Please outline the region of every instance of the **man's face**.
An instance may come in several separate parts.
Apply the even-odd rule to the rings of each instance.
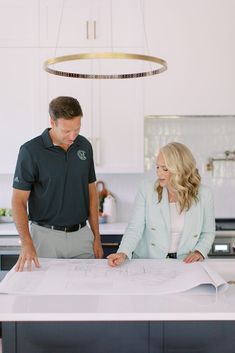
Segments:
[[[81,126],[81,117],[78,116],[68,120],[69,119],[60,118],[55,121],[51,118],[51,123],[53,138],[56,141],[52,141],[56,144],[61,145],[71,145],[79,134]]]

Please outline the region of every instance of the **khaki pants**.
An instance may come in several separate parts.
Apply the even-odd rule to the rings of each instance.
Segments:
[[[90,228],[86,226],[77,231],[67,233],[63,231],[59,231],[46,228],[32,223],[30,227],[32,239],[37,252],[37,257],[52,258],[77,258],[83,259],[94,258],[94,254],[93,247],[94,236]]]

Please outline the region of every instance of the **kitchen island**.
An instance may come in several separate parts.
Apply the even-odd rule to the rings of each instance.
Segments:
[[[2,294],[0,302],[0,319],[3,323],[3,353],[46,353],[54,351],[62,353],[68,352],[75,353],[99,353],[103,352],[114,353],[120,352],[125,353],[192,353],[215,353],[219,352],[234,353],[235,333],[235,275],[235,261],[231,259],[224,259],[214,260],[208,259],[209,265],[222,275],[225,280],[231,283],[226,292],[216,294],[193,291],[176,294],[160,295],[54,295],[10,295]]]

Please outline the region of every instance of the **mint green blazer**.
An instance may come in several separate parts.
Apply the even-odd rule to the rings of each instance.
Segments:
[[[133,215],[126,229],[119,247],[118,252],[124,252],[130,260],[132,257],[139,258],[157,259],[166,258],[170,245],[171,238],[170,229],[170,214],[167,190],[164,187],[162,201],[158,204],[158,195],[154,188],[154,182],[143,182],[136,197]],[[183,230],[177,253],[177,258],[183,258],[191,251],[198,250],[205,257],[206,257],[212,245],[215,235],[215,223],[213,197],[212,192],[208,187],[201,185],[199,191],[199,201],[193,204],[189,210],[185,214],[185,218]]]

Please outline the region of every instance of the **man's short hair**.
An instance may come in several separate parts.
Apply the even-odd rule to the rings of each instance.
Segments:
[[[78,116],[80,117],[84,116],[80,105],[77,99],[67,96],[59,96],[51,101],[49,105],[49,114],[51,118],[55,121],[60,118],[63,118],[67,120],[73,119],[73,118]]]

